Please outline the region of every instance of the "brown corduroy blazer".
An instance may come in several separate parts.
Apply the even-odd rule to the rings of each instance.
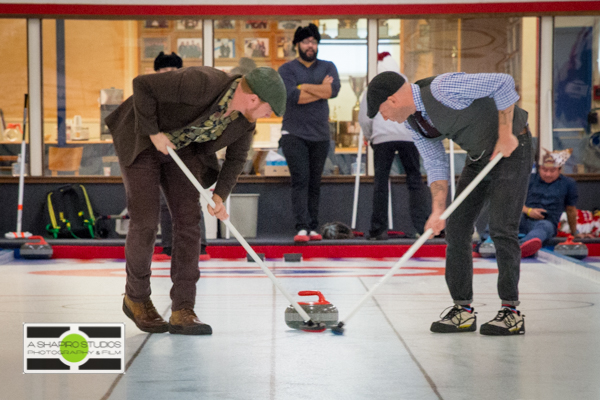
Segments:
[[[230,75],[210,67],[189,67],[169,72],[137,76],[133,81],[133,94],[108,116],[105,121],[112,135],[116,152],[122,166],[130,166],[141,152],[154,146],[149,136],[161,132],[171,132],[193,124],[200,124],[217,110],[219,101],[239,75]],[[208,187],[217,182],[215,193],[225,200],[233,188],[245,164],[256,124],[249,121],[241,114],[237,119],[231,122],[221,136],[215,140],[203,143],[191,143],[205,167],[198,178],[204,187]],[[219,172],[219,165],[215,152],[227,147],[224,163]]]

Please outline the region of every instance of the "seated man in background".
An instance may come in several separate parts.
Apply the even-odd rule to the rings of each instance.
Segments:
[[[531,175],[525,204],[522,211],[519,232],[526,235],[521,241],[521,251],[522,257],[528,257],[534,255],[544,244],[547,240],[556,236],[557,229],[562,211],[566,212],[571,233],[575,236],[578,232],[576,228],[577,220],[577,212],[576,205],[578,198],[577,187],[575,182],[572,178],[562,175],[562,167],[573,152],[570,148],[562,151],[548,152],[543,156],[536,173]]]

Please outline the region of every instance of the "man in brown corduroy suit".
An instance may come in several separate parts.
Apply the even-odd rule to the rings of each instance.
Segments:
[[[216,208],[208,207],[209,213],[223,220],[228,217],[223,202],[230,193],[245,163],[251,144],[257,118],[270,116],[273,111],[278,117],[284,113],[286,97],[284,85],[276,71],[268,67],[257,68],[244,76],[227,74],[211,67],[190,67],[164,73],[139,76],[133,80],[133,94],[106,119],[120,164],[127,197],[127,205],[130,221],[126,244],[126,292],[123,303],[123,311],[142,331],[154,333],[165,332],[196,335],[213,333],[211,327],[200,321],[194,312],[196,284],[200,276],[198,264],[200,229],[199,193],[168,154],[167,147],[173,148],[205,188],[216,183],[213,196]],[[170,293],[172,301],[172,314],[168,323],[156,311],[150,298],[151,257],[153,253],[159,219],[159,199],[161,187],[165,195],[173,220],[173,244],[171,266],[172,287]],[[226,156],[220,169],[215,152],[226,147]]]

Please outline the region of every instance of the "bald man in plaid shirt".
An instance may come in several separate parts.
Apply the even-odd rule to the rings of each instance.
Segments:
[[[518,289],[521,254],[518,239],[519,218],[525,199],[533,157],[530,133],[527,126],[527,112],[515,105],[519,99],[512,76],[504,74],[479,74],[449,73],[424,79],[411,85],[395,72],[377,75],[369,85],[367,96],[368,116],[373,118],[378,111],[387,119],[406,124],[412,131],[414,141],[423,159],[432,195],[432,212],[425,227],[437,235],[445,228],[447,245],[446,279],[454,304],[440,319],[432,324],[431,331],[441,333],[472,332],[477,329],[474,309],[471,305],[473,298],[473,284],[472,236],[474,223],[486,199],[490,199],[490,234],[496,246],[498,266],[498,292],[501,302],[501,309],[494,318],[480,327],[480,333],[486,335],[517,335],[525,333],[524,315],[515,308],[520,304]],[[449,166],[442,140],[453,139],[467,154],[467,159],[457,185],[457,195],[461,193],[499,151],[505,156],[452,214],[446,222],[439,218],[445,210],[448,192]]]

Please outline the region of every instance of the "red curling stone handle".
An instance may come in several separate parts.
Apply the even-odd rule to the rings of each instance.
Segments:
[[[27,242],[24,244],[29,245],[35,245],[39,244],[42,245],[46,245],[47,243],[43,237],[41,236],[33,236],[29,237]],[[33,242],[30,240],[37,240],[37,242]]]
[[[318,296],[318,302],[321,303],[327,303],[327,301],[323,295],[320,291],[301,291],[297,293],[300,296]]]

